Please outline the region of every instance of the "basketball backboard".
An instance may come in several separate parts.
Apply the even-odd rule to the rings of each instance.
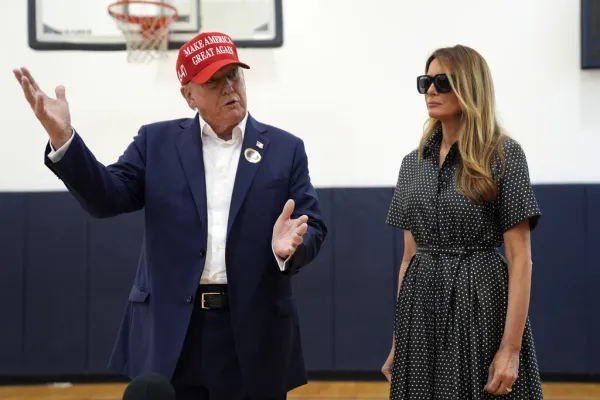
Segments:
[[[581,36],[581,65],[582,69],[600,69],[600,1],[594,0],[581,0],[581,20],[580,24]]]
[[[238,47],[280,47],[283,42],[282,0],[161,0],[177,8],[179,19],[174,24],[170,36],[169,49],[176,49],[199,32],[218,31],[223,32],[231,36]],[[91,51],[114,50],[125,50],[125,38],[108,12],[108,6],[117,0],[28,0],[28,16],[29,46],[36,50],[87,50]]]

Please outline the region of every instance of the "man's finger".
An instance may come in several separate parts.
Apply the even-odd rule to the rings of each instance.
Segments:
[[[295,253],[297,247],[296,245],[292,243],[292,244],[289,248],[288,253],[288,257]]]
[[[38,118],[41,119],[44,117],[45,113],[44,103],[42,94],[38,93],[36,96],[35,101],[35,113]]]
[[[296,234],[300,235],[301,236],[305,234],[303,233],[306,233],[308,225],[305,223],[302,224],[296,228]]]
[[[13,69],[13,73],[15,77],[20,84],[22,83],[22,76],[23,76],[20,70],[18,69]]]
[[[25,98],[28,101],[32,108],[34,108],[36,99],[35,98],[35,94],[28,79],[25,77],[23,77],[21,83]]]
[[[296,245],[298,245],[302,243],[303,241],[303,239],[301,235],[297,234],[293,236],[293,243]]]
[[[290,199],[285,203],[282,213],[280,215],[279,220],[280,220],[284,221],[289,219],[293,212],[294,208],[294,200]]]
[[[294,220],[297,226],[301,226],[300,225],[308,222],[308,216],[304,215],[303,215],[298,218]]]
[[[37,91],[40,90],[39,85],[38,87],[37,83],[32,76],[31,72],[25,67],[22,67],[21,70],[24,76],[25,76],[28,78],[32,85],[33,89]]]

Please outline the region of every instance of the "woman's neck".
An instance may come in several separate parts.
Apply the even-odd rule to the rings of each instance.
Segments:
[[[442,148],[448,149],[457,141],[459,137],[460,119],[453,119],[451,120],[446,120],[442,121],[442,131],[443,135],[442,140]]]

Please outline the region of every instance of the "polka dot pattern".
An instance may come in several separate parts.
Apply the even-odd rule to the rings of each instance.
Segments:
[[[452,146],[441,168],[438,164],[442,132],[438,129],[425,146],[423,158],[419,163],[416,149],[404,157],[386,222],[396,227],[410,230],[419,248],[408,266],[397,301],[395,321],[395,349],[390,396],[391,400],[410,399],[505,399],[522,400],[543,399],[542,389],[531,326],[527,318],[522,343],[518,377],[509,395],[493,396],[484,391],[490,365],[502,340],[508,297],[508,274],[506,261],[498,251],[503,242],[503,232],[527,218],[534,230],[541,214],[531,186],[526,158],[521,146],[510,138],[504,144],[506,167],[502,170],[497,157],[493,170],[499,189],[498,199],[479,206],[457,192],[454,178],[461,158],[456,143]]]

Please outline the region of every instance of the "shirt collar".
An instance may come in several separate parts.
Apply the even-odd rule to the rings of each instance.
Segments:
[[[440,148],[442,136],[442,130],[441,126],[437,128],[426,142],[424,146],[423,151],[424,157],[429,155],[438,153]]]
[[[433,156],[437,159],[440,153],[442,140],[443,136],[442,128],[440,125],[433,133],[424,145],[423,154],[424,157]],[[446,157],[448,160],[452,160],[456,157],[460,157],[460,153],[458,151],[458,140],[450,148]]]
[[[247,111],[244,117],[239,124],[234,127],[232,134],[232,140],[236,140],[240,137],[243,141],[244,136],[249,113]],[[202,137],[206,136],[210,137],[214,139],[222,140],[216,134],[210,125],[199,115],[199,122],[201,129]]]

